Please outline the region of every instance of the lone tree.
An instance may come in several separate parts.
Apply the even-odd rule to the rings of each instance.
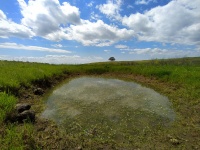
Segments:
[[[115,58],[113,57],[111,57],[107,60],[114,61],[115,61]]]

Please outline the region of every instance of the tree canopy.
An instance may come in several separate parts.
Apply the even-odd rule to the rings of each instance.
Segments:
[[[115,61],[115,58],[113,57],[111,57],[107,60],[114,61]]]

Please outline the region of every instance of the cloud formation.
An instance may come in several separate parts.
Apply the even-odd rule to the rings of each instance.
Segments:
[[[155,48],[145,48],[141,49],[134,49],[130,50],[129,54],[143,54],[158,55],[163,55],[167,53],[169,53],[169,51],[165,49]]]
[[[0,43],[0,48],[5,49],[15,49],[22,50],[41,51],[56,53],[71,53],[71,52],[66,50],[60,49],[50,48],[35,46],[26,46],[21,44],[13,43]]]
[[[170,49],[154,48],[126,48],[124,49],[119,49],[123,52],[122,53],[128,52],[128,54],[133,55],[143,55],[147,57],[148,58],[153,58],[151,59],[160,58],[172,58],[177,57],[175,58],[184,57],[195,57],[199,52],[196,50],[189,50],[185,51],[180,49]]]
[[[169,43],[175,43],[193,45],[200,45],[200,9],[200,1],[192,1],[188,0],[178,1],[173,0],[166,5],[164,6],[159,6],[145,12],[144,14],[140,13],[132,14],[129,16],[124,16],[122,20],[122,24],[128,27],[136,32],[137,34],[138,39],[144,41],[153,41]]]
[[[80,25],[71,25],[69,29],[68,27],[65,32],[68,39],[75,40],[81,42],[83,45],[88,46],[90,45],[95,46],[109,46],[121,40],[127,40],[133,37],[134,33],[134,31],[132,30],[128,30],[124,28],[122,29],[118,29],[117,27],[108,25],[103,22],[102,20],[97,20],[99,21],[95,22],[86,21]]]
[[[115,48],[122,49],[127,49],[129,47],[127,45],[123,45],[119,44],[121,45],[115,45]]]
[[[7,17],[1,9],[0,11],[0,38],[18,37],[21,38],[30,38],[35,35],[34,34],[31,30],[31,29],[23,25],[19,24],[18,24],[7,18]]]
[[[147,5],[151,2],[155,2],[154,3],[158,1],[156,0],[136,0],[135,3],[137,5]]]
[[[21,23],[18,24],[7,18],[4,12],[0,10],[0,38],[18,37],[22,38],[41,37],[52,41],[71,40],[79,42],[86,46],[109,46],[123,40],[128,40],[136,37],[140,41],[153,41],[167,43],[176,43],[188,45],[200,45],[200,1],[196,0],[192,1],[188,0],[173,0],[163,6],[158,6],[142,13],[133,13],[127,16],[122,16],[121,12],[123,4],[123,0],[109,0],[104,4],[100,4],[96,6],[99,11],[112,21],[110,24],[106,23],[102,20],[99,19],[99,15],[94,13],[90,14],[94,21],[85,20],[81,18],[79,8],[76,7],[67,2],[60,3],[58,0],[30,0],[27,2],[24,0],[18,0],[22,16]],[[138,0],[134,3],[141,4],[148,4],[151,2],[158,2],[155,0]],[[90,7],[94,7],[94,1],[87,4]],[[121,25],[118,26],[114,25],[116,21]],[[115,22],[112,22],[114,18]]]
[[[60,31],[60,27],[61,25],[66,26],[69,24],[80,24],[81,20],[80,19],[80,13],[78,8],[74,6],[72,6],[67,2],[63,2],[61,5],[58,0],[44,0],[28,1],[28,5],[24,0],[18,0],[21,9],[21,13],[23,17],[21,21],[23,25],[27,26],[32,29],[34,33],[38,36],[42,36],[43,37],[47,36],[47,35],[55,32]]]
[[[86,63],[97,62],[106,61],[101,57],[96,56],[90,57],[82,57],[78,55],[71,55],[73,56],[65,55],[48,55],[41,57],[12,57],[4,55],[0,55],[0,60],[22,61],[25,62],[37,62],[41,63],[58,64],[81,64]]]
[[[21,21],[23,25],[28,27],[37,35],[35,36],[40,36],[46,39],[54,41],[69,40],[73,40],[77,41],[81,43],[85,46],[109,46],[117,42],[122,40],[126,40],[132,38],[134,34],[133,30],[128,30],[125,28],[118,28],[112,25],[108,25],[101,20],[97,19],[97,21],[93,22],[86,20],[80,19],[80,12],[78,8],[74,6],[72,6],[68,3],[64,1],[61,5],[58,0],[46,0],[30,1],[29,0],[27,4],[24,0],[18,0],[21,10],[23,17]],[[108,4],[103,5],[98,7],[100,10],[109,16],[115,15],[116,13],[119,14],[119,9],[121,4],[121,0],[116,0],[116,4],[112,5],[111,2],[113,1],[108,1]],[[90,7],[94,3],[89,3]],[[106,9],[108,6],[109,10]],[[95,16],[95,14],[92,15]]]
[[[120,12],[121,10],[122,0],[107,0],[107,2],[108,3],[104,4],[97,5],[97,7],[100,11],[100,12],[104,14],[108,17],[110,18],[114,18],[118,20],[121,18]]]

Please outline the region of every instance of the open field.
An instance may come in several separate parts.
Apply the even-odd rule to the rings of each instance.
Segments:
[[[200,149],[200,79],[200,57],[188,58],[161,60],[152,60],[146,61],[116,62],[96,63],[80,65],[55,65],[31,63],[0,61],[0,145],[0,149],[63,149],[61,148],[76,149],[80,148],[87,149],[151,149]],[[54,123],[38,119],[37,117],[35,125],[28,122],[24,124],[16,124],[7,123],[3,120],[12,112],[16,103],[21,102],[27,102],[31,103],[38,116],[43,109],[44,105],[42,96],[35,96],[32,90],[36,87],[41,87],[47,94],[54,86],[65,80],[65,79],[84,75],[88,75],[113,78],[117,78],[129,81],[135,81],[153,89],[169,98],[172,103],[177,116],[177,119],[171,127],[167,128],[147,131],[135,136],[135,138],[130,139],[130,145],[116,143],[115,141],[103,139],[100,141],[96,140],[92,135],[87,139],[83,136],[81,131],[75,136],[70,134],[66,135],[59,131]]]

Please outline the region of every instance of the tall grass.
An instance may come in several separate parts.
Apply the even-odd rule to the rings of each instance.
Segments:
[[[54,75],[55,74],[61,74],[66,67],[67,66],[61,65],[52,65],[46,64],[32,63],[14,62],[1,61],[0,64],[1,71],[0,72],[0,89],[5,88],[18,88],[22,85],[27,85],[31,83],[33,81],[46,77],[50,77]]]
[[[3,122],[6,117],[6,115],[7,115],[12,112],[13,109],[15,104],[16,104],[17,100],[14,96],[9,95],[3,92],[0,92],[0,124]]]

